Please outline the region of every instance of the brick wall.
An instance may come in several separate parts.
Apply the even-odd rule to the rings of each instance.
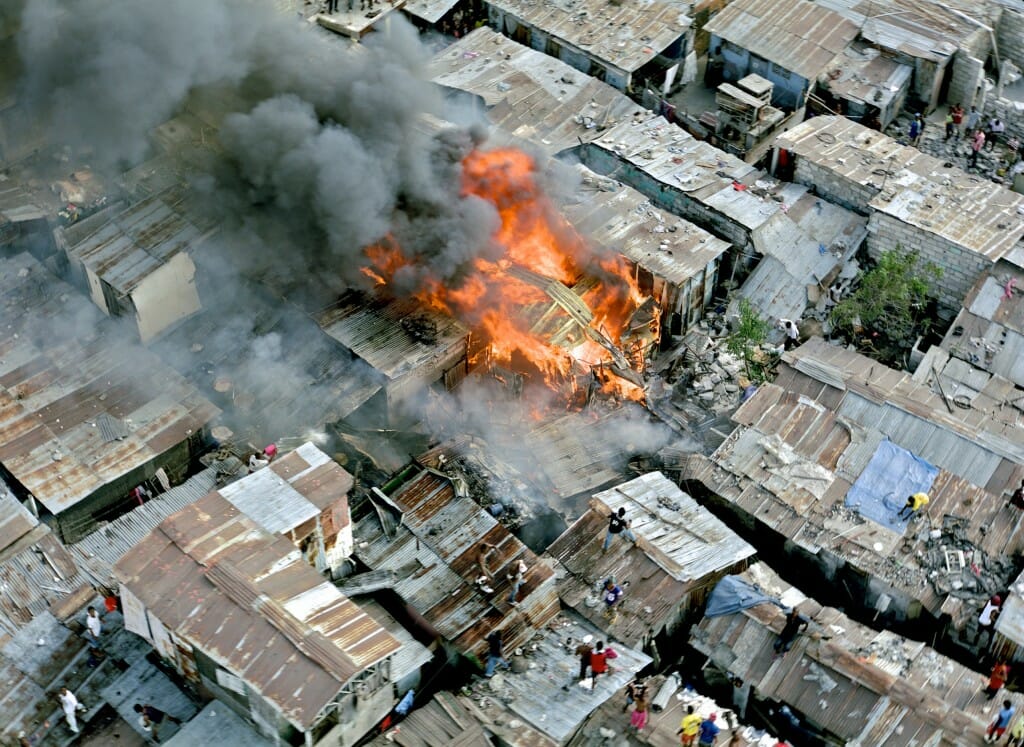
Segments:
[[[920,263],[932,262],[942,269],[942,275],[933,285],[943,318],[952,318],[960,308],[963,298],[982,273],[991,268],[991,262],[984,257],[970,252],[939,236],[927,232],[884,213],[873,212],[869,220],[867,246],[870,257],[876,259],[883,253],[899,246],[905,250],[918,252]]]
[[[946,101],[951,104],[960,103],[968,111],[971,105],[979,105],[979,89],[983,86],[984,76],[984,60],[970,55],[962,50],[956,53],[952,66],[952,72]]]
[[[794,181],[809,187],[817,194],[832,202],[864,215],[868,213],[867,205],[879,190],[848,179],[805,158],[797,156],[795,160],[795,168]]]
[[[1024,12],[1005,7],[997,28],[997,45],[1000,58],[1009,58],[1019,67],[1024,68]]]

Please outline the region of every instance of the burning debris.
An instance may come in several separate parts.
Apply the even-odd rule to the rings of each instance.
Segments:
[[[470,365],[487,371],[514,372],[511,385],[518,386],[518,376],[542,381],[549,387],[573,395],[583,388],[588,403],[593,386],[628,399],[641,400],[646,355],[659,340],[659,315],[656,303],[641,293],[631,263],[619,255],[601,256],[558,213],[542,190],[536,162],[525,152],[511,148],[469,151],[462,161],[462,194],[491,203],[501,220],[491,240],[496,249],[476,259],[455,284],[424,271],[418,257],[394,241],[373,245],[365,251],[367,263],[363,273],[385,288],[402,285],[406,277],[416,275],[420,285],[413,295],[426,305],[456,317],[476,331]]]

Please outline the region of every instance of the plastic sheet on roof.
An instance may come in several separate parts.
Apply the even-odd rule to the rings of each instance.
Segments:
[[[714,588],[708,599],[705,611],[705,617],[713,617],[731,614],[765,603],[772,603],[782,607],[781,602],[773,597],[767,595],[758,588],[736,575],[724,577]]]
[[[884,440],[878,446],[866,468],[858,478],[847,495],[845,503],[847,507],[857,511],[860,515],[901,534],[906,529],[908,521],[897,516],[900,510],[906,503],[907,497],[915,493],[929,491],[940,469],[888,440]]]

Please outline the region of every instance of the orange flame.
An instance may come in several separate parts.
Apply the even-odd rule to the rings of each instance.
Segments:
[[[431,280],[416,295],[424,304],[465,321],[483,341],[470,364],[495,364],[522,372],[535,371],[553,388],[574,373],[591,371],[603,381],[604,392],[640,401],[643,389],[604,370],[614,357],[563,310],[554,306],[552,297],[545,292],[543,279],[556,280],[577,294],[594,315],[588,326],[618,346],[634,311],[646,300],[630,263],[622,256],[599,258],[551,204],[536,180],[536,165],[529,155],[512,147],[488,151],[472,150],[463,161],[463,194],[477,196],[495,205],[501,223],[492,239],[500,250],[500,260],[475,259],[472,272],[456,288]],[[362,271],[376,283],[386,283],[399,268],[412,262],[390,239],[364,250],[371,266]],[[642,352],[639,361],[630,361],[638,371],[642,368]]]

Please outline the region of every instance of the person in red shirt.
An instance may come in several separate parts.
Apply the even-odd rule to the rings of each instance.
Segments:
[[[954,130],[954,138],[958,140],[961,135],[961,128],[965,112],[960,103],[956,103],[950,111],[952,118]]]
[[[602,641],[598,641],[596,645],[595,649],[590,655],[590,669],[595,686],[598,675],[607,673],[608,669],[607,660],[607,655]]]
[[[997,662],[991,672],[988,684],[984,692],[988,700],[992,700],[1004,685],[1009,675],[1009,668],[1004,662]]]

